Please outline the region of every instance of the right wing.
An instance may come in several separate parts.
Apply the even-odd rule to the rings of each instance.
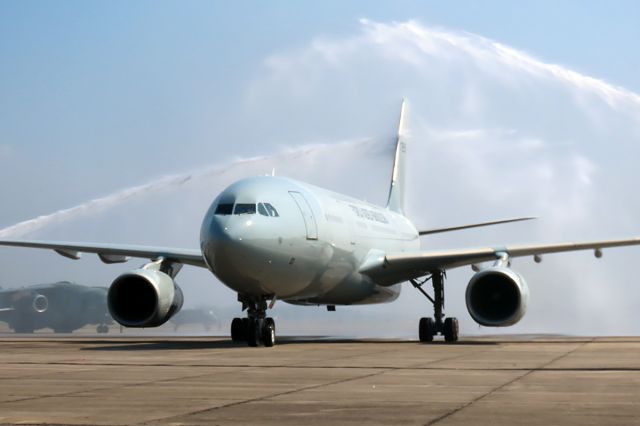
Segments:
[[[360,267],[359,272],[369,276],[377,283],[381,285],[390,285],[420,277],[437,270],[444,270],[498,259],[505,255],[509,257],[519,257],[591,249],[596,250],[597,257],[600,250],[606,248],[636,245],[640,245],[640,237],[626,239],[554,244],[499,246],[478,248],[432,251],[385,253],[381,251],[373,250]]]
[[[160,258],[161,257],[169,261],[206,268],[207,267],[202,254],[200,250],[188,249],[181,249],[107,244],[39,241],[19,240],[0,240],[0,245],[4,246],[27,247],[32,248],[51,249],[63,256],[73,259],[79,259],[82,253],[96,253],[104,263],[119,263],[127,261],[129,257],[152,259]]]

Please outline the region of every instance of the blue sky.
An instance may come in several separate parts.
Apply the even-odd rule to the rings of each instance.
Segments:
[[[285,174],[375,201],[383,199],[389,167],[384,143],[392,135],[400,97],[409,97],[414,140],[412,218],[422,226],[446,226],[523,214],[547,218],[525,232],[515,228],[453,236],[429,242],[449,246],[637,235],[640,204],[629,182],[636,182],[640,132],[640,50],[640,3],[619,1],[482,1],[222,2],[83,2],[0,1],[0,181],[0,227],[61,210],[172,174],[188,174],[194,169],[217,167],[216,178],[135,199],[45,227],[22,237],[88,240],[195,247],[201,214],[215,194],[234,178],[277,170]],[[73,264],[48,254],[3,250],[0,265],[7,281],[46,281],[53,270],[59,279],[77,279],[105,285],[118,270],[91,263]],[[599,305],[598,281],[617,276],[621,287],[632,273],[623,263],[634,257],[623,255],[599,264],[578,258],[532,270],[522,266],[527,277],[547,283],[550,277],[571,282],[566,298],[583,283],[577,278],[587,274],[593,285],[583,292],[585,327]],[[375,146],[364,153],[347,148],[338,159],[325,149],[335,143],[372,138]],[[524,330],[534,330],[544,308],[540,298],[552,297],[552,287],[543,287]],[[640,302],[639,293],[618,302],[621,318]],[[211,283],[212,277],[184,270],[182,282]],[[257,155],[268,157],[245,167],[236,160]],[[232,294],[213,293],[233,304]],[[28,268],[35,261],[47,268]],[[430,204],[435,196],[443,207]]]
[[[0,6],[0,92],[1,139],[11,144],[39,146],[46,138],[73,150],[95,150],[97,146],[119,147],[130,145],[130,137],[138,136],[135,145],[152,149],[155,143],[145,127],[145,121],[169,120],[164,131],[167,138],[181,139],[180,144],[195,143],[207,114],[226,114],[212,98],[232,102],[266,55],[276,50],[300,47],[317,35],[338,35],[351,33],[360,17],[383,22],[417,19],[425,24],[472,32],[531,53],[547,62],[559,63],[581,72],[636,91],[640,91],[640,54],[635,46],[640,37],[640,5],[634,1],[537,1],[525,2],[497,1],[401,1],[303,2],[285,1],[263,2],[178,2],[174,1],[104,2],[63,1],[57,2],[3,1]],[[183,119],[190,126],[172,126]],[[127,117],[140,116],[136,123]],[[74,138],[70,129],[80,137]]]
[[[210,97],[232,101],[266,55],[275,50],[299,47],[318,34],[338,35],[352,32],[360,17],[384,22],[417,19],[426,24],[473,32],[531,53],[547,62],[558,63],[635,91],[640,91],[640,54],[635,46],[640,37],[640,5],[634,1],[537,1],[525,2],[497,1],[397,1],[393,2],[367,1],[309,3],[289,1],[259,2],[177,2],[173,1],[105,2],[64,1],[58,2],[2,1],[0,5],[0,74],[2,139],[37,145],[46,137],[76,150],[87,149],[86,140],[74,140],[69,134],[70,127],[80,131],[97,123],[104,127],[95,142],[103,142],[106,136],[110,147],[129,143],[115,128],[130,126],[127,136],[139,130],[142,139],[145,131],[121,116],[140,113],[152,120],[190,120],[197,127],[203,114],[225,113],[212,108]],[[197,130],[170,129],[167,135],[186,143],[198,137]],[[153,146],[153,142],[138,140],[137,144]],[[42,133],[28,123],[39,122]],[[200,85],[204,81],[210,84],[204,92]]]
[[[180,170],[197,163],[196,152],[211,147],[204,155],[214,157],[233,131],[234,102],[269,53],[301,47],[318,35],[339,36],[354,32],[361,17],[384,22],[417,19],[425,24],[476,33],[531,53],[548,62],[556,62],[635,91],[640,91],[640,54],[635,43],[640,39],[640,7],[637,2],[553,1],[512,2],[508,1],[404,1],[386,2],[364,1],[315,3],[287,1],[261,2],[179,2],[175,1],[101,2],[65,1],[54,2],[4,1],[0,5],[0,140],[36,168],[58,163],[60,168],[97,173],[126,152],[123,180],[111,179],[115,186],[104,185],[103,190],[115,188],[127,179],[143,179],[149,173],[136,167],[132,158],[144,156],[158,162],[160,168]],[[237,155],[260,153],[259,144],[239,144]],[[5,168],[2,179],[20,180],[24,171]],[[178,145],[171,158],[158,154],[157,146]],[[71,161],[92,156],[103,159],[92,164]],[[76,177],[60,178],[60,185],[70,185]],[[30,171],[21,179],[28,182]]]

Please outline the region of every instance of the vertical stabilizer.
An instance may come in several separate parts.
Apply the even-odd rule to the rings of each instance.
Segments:
[[[401,106],[396,143],[389,195],[387,205],[387,209],[404,214],[404,199],[405,177],[405,168],[406,146],[404,124],[406,101],[403,99]]]

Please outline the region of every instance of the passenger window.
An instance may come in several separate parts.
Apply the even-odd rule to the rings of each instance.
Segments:
[[[258,210],[259,214],[263,215],[264,216],[269,216],[269,214],[266,209],[263,203],[259,203],[258,206]]]
[[[239,203],[235,205],[234,214],[234,215],[247,214],[255,214],[256,212],[256,205],[254,204],[241,204]]]
[[[215,212],[216,215],[231,215],[233,210],[233,204],[219,204],[216,209]]]
[[[274,217],[279,217],[279,215],[276,209],[269,203],[264,203],[266,208],[269,213],[269,216]]]

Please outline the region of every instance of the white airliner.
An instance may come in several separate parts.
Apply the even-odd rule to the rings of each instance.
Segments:
[[[182,292],[174,280],[183,264],[207,268],[223,283],[235,291],[248,316],[232,320],[231,336],[234,341],[245,341],[251,346],[273,346],[275,342],[275,322],[266,315],[277,299],[297,305],[326,305],[330,311],[337,305],[369,304],[389,302],[398,298],[402,283],[409,282],[427,297],[434,306],[434,318],[421,318],[419,322],[419,340],[427,343],[440,333],[447,342],[458,340],[458,321],[454,318],[444,318],[444,281],[446,270],[471,264],[476,271],[466,288],[466,304],[471,317],[481,325],[498,327],[513,325],[525,315],[529,291],[524,279],[510,268],[510,257],[531,256],[539,263],[541,254],[590,249],[600,258],[602,248],[640,244],[640,238],[543,245],[507,245],[449,250],[422,250],[419,236],[429,234],[531,219],[519,218],[446,228],[419,231],[404,214],[405,160],[407,145],[403,132],[405,105],[403,101],[401,111],[387,207],[380,207],[354,198],[283,177],[265,176],[244,179],[230,185],[213,202],[202,223],[199,250],[103,244],[36,241],[0,240],[0,245],[52,249],[66,257],[79,260],[81,253],[96,253],[104,263],[126,262],[131,257],[151,259],[149,263],[116,278],[108,290],[108,307],[114,319],[126,327],[150,327],[162,325],[180,310],[183,300]],[[434,295],[429,295],[421,286],[430,281]],[[475,264],[493,261],[490,267],[480,269]]]

